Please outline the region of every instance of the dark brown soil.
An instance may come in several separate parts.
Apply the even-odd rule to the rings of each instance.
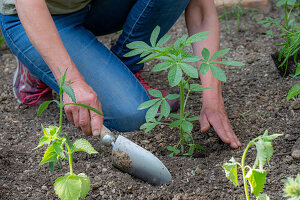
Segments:
[[[267,169],[267,181],[264,191],[273,199],[283,199],[283,184],[281,180],[290,176],[294,176],[300,172],[300,160],[292,159],[291,152],[300,132],[300,110],[293,109],[291,105],[295,99],[287,102],[285,98],[288,90],[298,81],[289,77],[283,79],[278,73],[270,55],[278,50],[273,45],[279,43],[278,38],[265,37],[266,30],[254,21],[263,19],[264,15],[250,11],[242,19],[241,32],[236,32],[236,20],[229,20],[229,32],[225,32],[225,22],[221,20],[221,48],[231,48],[230,52],[224,59],[241,61],[245,63],[245,67],[225,67],[228,80],[223,87],[225,104],[232,127],[245,147],[249,140],[261,134],[267,129],[272,133],[284,133],[282,137],[274,141],[274,154]],[[195,123],[193,134],[196,142],[204,147],[204,151],[196,154],[192,157],[180,156],[172,158],[168,156],[167,145],[175,145],[179,138],[178,132],[161,125],[146,135],[141,131],[121,134],[155,154],[166,166],[172,175],[172,181],[162,186],[152,186],[142,181],[133,178],[129,175],[121,172],[112,166],[111,155],[111,150],[101,145],[99,138],[87,137],[99,154],[90,156],[80,152],[75,155],[74,164],[75,173],[86,173],[91,179],[92,187],[86,199],[203,199],[244,199],[242,186],[235,188],[232,183],[227,180],[221,166],[233,156],[239,161],[242,155],[243,149],[234,150],[219,140],[214,131],[210,130],[208,134],[200,134],[200,124]],[[54,180],[68,171],[67,162],[63,161],[63,169],[50,173],[46,165],[39,166],[45,149],[32,150],[37,145],[42,134],[41,125],[58,125],[58,109],[53,105],[40,117],[36,117],[37,107],[19,105],[12,95],[12,78],[16,65],[14,57],[9,50],[1,48],[0,53],[0,103],[0,199],[57,199],[53,187]],[[143,77],[156,87],[177,91],[172,88],[168,88],[165,73],[145,73]],[[187,107],[198,116],[201,106],[201,93],[193,93]],[[63,131],[69,135],[72,141],[86,136],[68,123],[65,117]],[[178,37],[187,32],[182,16],[170,32]],[[99,38],[109,46],[115,41],[117,34]],[[255,151],[250,148],[247,164],[252,165],[254,161]],[[268,16],[279,17],[280,11],[273,9]],[[154,63],[150,63],[145,66],[147,70]]]

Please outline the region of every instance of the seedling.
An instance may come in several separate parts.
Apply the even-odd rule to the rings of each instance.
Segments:
[[[168,80],[170,87],[179,87],[179,94],[170,94],[164,97],[159,90],[149,89],[148,91],[155,99],[150,100],[143,103],[138,107],[139,110],[148,109],[145,116],[146,122],[140,128],[148,132],[160,124],[168,125],[171,128],[178,128],[180,131],[180,139],[178,143],[172,146],[168,146],[167,149],[171,152],[170,157],[181,153],[184,155],[192,155],[196,149],[201,150],[201,146],[195,143],[191,133],[193,129],[192,121],[199,121],[199,116],[190,116],[193,112],[185,110],[189,96],[191,92],[200,92],[208,88],[203,88],[200,84],[194,83],[190,83],[191,79],[199,79],[199,72],[204,75],[210,70],[214,76],[216,78],[221,81],[226,81],[226,76],[222,69],[215,65],[221,64],[235,66],[242,66],[242,63],[234,61],[219,61],[218,59],[226,54],[231,49],[225,49],[217,52],[211,56],[209,50],[205,48],[202,51],[202,59],[196,56],[188,53],[185,49],[193,43],[207,39],[207,35],[210,31],[198,33],[189,37],[188,35],[184,35],[173,44],[165,46],[166,42],[171,38],[171,34],[168,34],[157,40],[160,32],[160,27],[157,26],[152,33],[150,39],[150,45],[142,41],[136,41],[127,45],[128,49],[134,49],[123,56],[127,56],[126,57],[139,55],[143,58],[140,63],[143,63],[156,58],[162,62],[154,66],[152,70],[154,72],[168,71]],[[180,100],[180,114],[170,114],[170,106],[167,102],[168,99],[172,100],[179,98]],[[163,117],[165,118],[170,117],[176,120],[170,123],[161,122]],[[201,62],[200,68],[198,69],[190,65],[191,62]],[[155,117],[158,112],[160,108],[160,113],[157,119]],[[184,148],[188,146],[188,150]]]
[[[281,180],[285,183],[284,190],[285,196],[283,197],[289,197],[288,200],[300,200],[300,175],[299,173],[295,179],[288,177],[288,179]]]
[[[44,110],[48,107],[49,104],[53,102],[57,104],[60,110],[59,126],[50,126],[46,128],[42,125],[44,136],[42,136],[38,145],[35,149],[40,147],[44,145],[48,146],[40,163],[40,165],[47,163],[49,163],[50,169],[53,170],[54,168],[54,162],[61,166],[61,160],[65,159],[68,160],[70,171],[63,176],[56,179],[54,186],[55,191],[58,196],[63,200],[75,200],[80,198],[84,198],[88,193],[90,189],[90,179],[83,173],[76,175],[73,171],[73,154],[78,151],[83,151],[89,154],[94,154],[98,153],[86,139],[80,139],[72,143],[69,139],[66,134],[62,134],[62,120],[63,108],[68,105],[75,105],[87,108],[101,115],[101,112],[89,106],[83,104],[77,103],[73,89],[67,84],[71,81],[65,81],[66,74],[66,70],[62,78],[60,75],[60,89],[59,93],[60,101],[55,100],[47,101],[40,105],[37,115],[40,116]],[[64,103],[63,100],[63,91],[72,99],[73,103]]]
[[[242,158],[241,163],[237,162],[232,156],[228,163],[224,163],[222,167],[224,169],[226,176],[229,180],[233,182],[234,186],[239,186],[237,173],[238,171],[238,165],[241,169],[243,178],[245,195],[247,200],[250,200],[248,189],[248,182],[251,187],[251,192],[255,195],[257,199],[265,200],[270,198],[264,193],[262,193],[264,186],[266,182],[266,176],[267,174],[264,166],[267,161],[268,165],[273,153],[272,139],[273,140],[282,135],[283,134],[278,134],[268,135],[268,130],[266,130],[264,134],[250,141],[244,151]],[[246,159],[246,155],[249,149],[253,145],[255,145],[257,151],[256,158],[255,162],[252,168],[245,164]]]

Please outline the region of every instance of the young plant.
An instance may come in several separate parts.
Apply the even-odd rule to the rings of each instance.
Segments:
[[[76,102],[75,95],[73,89],[67,84],[71,82],[65,80],[67,70],[60,79],[60,88],[59,95],[60,99],[59,101],[55,100],[47,101],[40,105],[37,115],[40,116],[50,103],[55,102],[58,106],[60,110],[59,126],[50,126],[46,128],[42,125],[44,135],[42,136],[38,145],[35,149],[43,146],[44,145],[48,146],[40,163],[40,165],[47,163],[49,163],[50,170],[53,171],[54,169],[54,162],[61,166],[61,160],[66,159],[68,162],[70,171],[63,176],[56,179],[54,185],[55,193],[63,200],[75,200],[80,198],[84,198],[88,193],[90,189],[90,179],[83,173],[76,175],[73,170],[73,154],[78,151],[83,151],[89,154],[94,154],[98,153],[86,139],[80,139],[72,143],[69,139],[66,134],[62,134],[62,124],[63,108],[68,105],[75,105],[84,107],[89,109],[101,115],[101,112],[89,106],[82,104]],[[73,103],[63,103],[63,93],[64,92],[72,99]]]
[[[299,2],[296,0],[281,0],[277,2],[276,6],[282,8],[283,6],[284,13],[281,20],[279,17],[274,19],[270,17],[266,17],[265,20],[257,22],[260,24],[264,24],[264,27],[269,28],[272,24],[282,31],[282,34],[276,35],[270,30],[266,31],[268,36],[275,36],[283,38],[284,42],[281,44],[277,44],[281,49],[279,53],[278,60],[281,64],[277,67],[285,66],[285,74],[288,67],[289,58],[292,58],[299,69],[300,65],[297,60],[298,60],[298,56],[300,48],[300,26],[299,21],[300,17],[296,10],[296,14],[297,15],[293,16],[293,11],[297,8],[299,12]]]
[[[217,61],[217,59],[225,55],[230,49],[225,49],[217,52],[211,56],[209,50],[205,48],[202,51],[202,58],[201,59],[194,55],[188,53],[185,49],[193,43],[207,39],[209,37],[205,36],[211,31],[205,32],[201,32],[191,36],[184,35],[173,44],[166,46],[166,42],[171,38],[170,34],[164,36],[158,40],[160,31],[160,27],[157,26],[152,33],[150,39],[150,45],[142,41],[136,41],[127,45],[128,49],[134,49],[123,56],[127,56],[125,57],[140,55],[144,59],[139,63],[143,63],[156,58],[162,62],[154,66],[152,70],[154,72],[168,71],[168,80],[170,87],[179,87],[179,94],[170,94],[164,97],[159,90],[149,89],[148,92],[156,99],[152,99],[141,104],[137,109],[148,109],[145,118],[147,122],[140,127],[148,132],[160,124],[168,125],[171,128],[178,128],[180,132],[180,141],[175,145],[166,147],[171,152],[170,157],[180,153],[184,155],[192,155],[195,149],[202,150],[201,146],[195,143],[191,133],[193,129],[192,121],[199,121],[199,116],[190,116],[193,111],[186,111],[187,102],[191,92],[201,92],[204,88],[200,85],[196,83],[190,83],[191,79],[199,79],[199,72],[204,75],[210,70],[215,77],[221,81],[226,81],[226,76],[222,69],[216,66],[218,64],[237,66],[242,66],[242,63],[234,61]],[[170,114],[170,106],[167,102],[168,99],[172,100],[173,99],[180,98],[180,114]],[[169,117],[174,118],[174,122],[170,123],[161,122],[163,117],[165,118]],[[192,66],[190,63],[198,61],[202,62],[199,69]],[[155,118],[159,110],[160,108],[160,113],[157,119]],[[185,149],[186,145],[189,150]]]
[[[247,200],[250,200],[248,189],[248,182],[251,187],[251,192],[255,195],[257,199],[265,200],[270,198],[266,194],[262,193],[264,186],[266,182],[266,176],[267,174],[264,168],[265,163],[268,162],[268,165],[273,153],[272,139],[273,140],[282,135],[283,134],[278,134],[268,135],[268,130],[266,130],[264,134],[250,141],[244,151],[242,158],[241,163],[237,162],[232,156],[228,163],[224,163],[222,167],[224,170],[227,178],[232,181],[235,187],[239,185],[237,172],[238,170],[238,165],[241,169],[243,178],[245,195]],[[255,145],[257,153],[255,162],[252,168],[245,164],[246,159],[246,155],[249,149],[253,145]]]
[[[300,200],[300,175],[299,173],[295,179],[288,177],[288,179],[281,180],[285,183],[284,190],[285,196],[283,197],[289,197],[288,200]]]

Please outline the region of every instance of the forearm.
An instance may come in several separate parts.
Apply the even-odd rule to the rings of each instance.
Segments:
[[[210,55],[212,55],[219,50],[220,37],[219,36],[219,26],[217,13],[214,4],[213,0],[193,0],[189,5],[186,10],[186,22],[189,34],[189,36],[199,32],[208,31],[212,31],[208,35],[209,38],[203,41],[192,44],[194,54],[201,58],[201,52],[203,48],[207,48],[210,52]],[[203,98],[210,101],[215,100],[221,100],[222,96],[221,82],[214,77],[210,71],[205,75],[199,73],[203,87],[213,88],[211,89],[204,90],[203,94]],[[206,5],[202,6],[197,5],[197,1],[201,1],[201,5]],[[200,62],[196,64],[200,67]]]
[[[37,50],[43,58],[53,73],[55,78],[59,83],[59,72],[57,68],[63,73],[68,67],[67,80],[71,79],[74,80],[79,79],[83,79],[81,75],[72,61],[65,48],[57,30],[53,20],[48,9],[44,0],[16,0],[16,8],[21,22],[29,38],[33,45]]]

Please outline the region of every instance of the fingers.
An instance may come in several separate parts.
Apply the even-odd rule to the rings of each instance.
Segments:
[[[210,123],[213,127],[216,132],[220,138],[224,143],[229,144],[231,143],[231,141],[227,134],[226,133],[226,132],[223,126],[222,120],[220,116],[221,115],[214,114],[214,116],[210,116],[209,119]]]
[[[226,119],[227,120],[223,120],[223,126],[226,133],[231,142],[230,141],[230,146],[233,148],[238,148],[242,146],[241,143],[237,137],[232,129],[228,120]]]
[[[86,136],[88,136],[92,135],[90,123],[90,117],[89,110],[87,108],[81,107],[79,109],[79,119],[78,124],[79,122],[79,128],[83,131]]]
[[[93,136],[100,136],[101,127],[103,122],[104,117],[92,111],[90,111],[91,119],[91,127]],[[94,105],[90,105],[103,113],[102,111],[102,107],[100,102],[101,101],[97,100]]]
[[[200,114],[200,123],[201,131],[202,133],[206,133],[209,129],[210,128],[210,124],[206,116],[202,111]]]

